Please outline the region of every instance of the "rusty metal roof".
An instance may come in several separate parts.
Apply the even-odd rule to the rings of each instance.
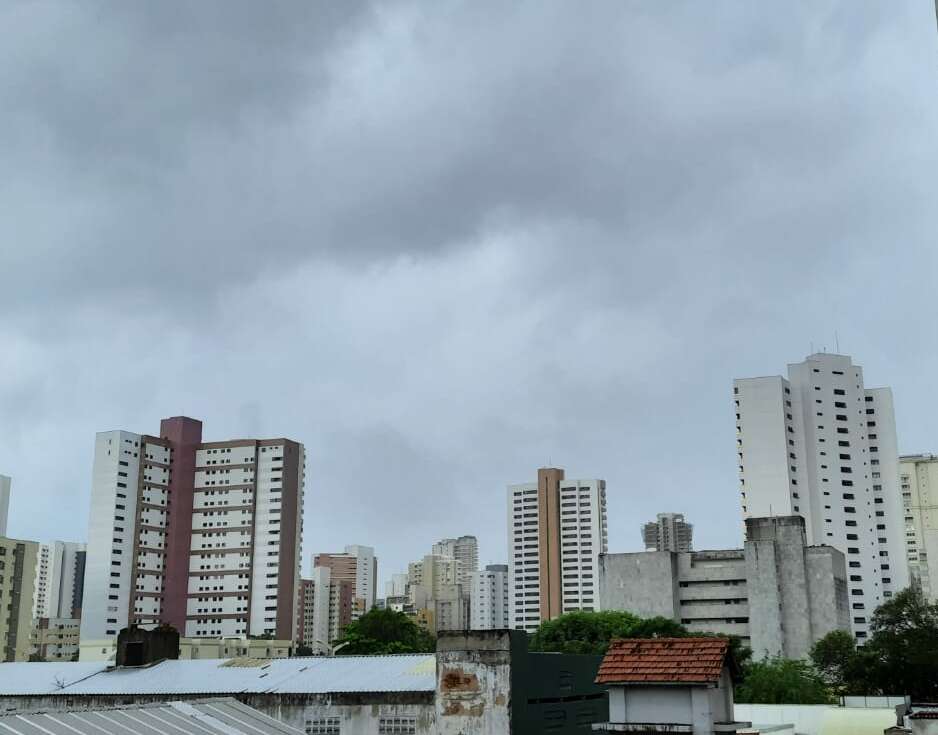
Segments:
[[[726,639],[711,637],[688,637],[684,638],[633,639],[617,640],[612,642],[602,662],[595,682],[602,684],[681,683],[698,684],[713,684],[718,682],[725,664],[730,642]]]

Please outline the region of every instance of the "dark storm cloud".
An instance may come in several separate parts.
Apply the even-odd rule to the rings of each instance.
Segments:
[[[476,532],[484,560],[504,560],[504,484],[528,479],[547,461],[609,481],[612,546],[635,548],[639,521],[659,510],[683,510],[693,518],[701,545],[731,544],[739,540],[728,386],[734,376],[779,372],[839,330],[843,347],[865,365],[868,381],[894,385],[903,448],[928,451],[938,439],[934,401],[922,403],[937,356],[931,341],[914,339],[931,307],[936,260],[934,196],[936,105],[934,9],[927,3],[844,2],[818,4],[658,3],[11,3],[0,10],[6,40],[0,47],[0,344],[0,470],[16,477],[15,520],[22,535],[82,537],[85,529],[69,521],[86,513],[92,432],[112,428],[153,431],[160,416],[185,412],[205,419],[208,437],[284,433],[308,444],[306,552],[361,542],[377,545],[384,575],[426,551],[436,536]],[[71,436],[52,469],[39,448]],[[32,512],[52,502],[69,512],[56,520]]]

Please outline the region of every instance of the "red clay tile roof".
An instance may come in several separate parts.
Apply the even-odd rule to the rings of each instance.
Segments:
[[[689,637],[685,638],[623,639],[612,641],[599,669],[595,682],[601,684],[658,682],[662,683],[681,682],[703,684],[716,683],[719,679],[728,654],[729,643],[727,639],[708,637]]]

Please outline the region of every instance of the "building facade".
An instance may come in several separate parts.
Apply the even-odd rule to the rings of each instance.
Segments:
[[[169,623],[186,637],[215,637],[268,634],[280,639],[294,639],[299,575],[305,458],[304,445],[284,438],[203,443],[201,422],[185,416],[162,420],[159,437],[114,431],[97,434],[81,626],[82,658],[108,657],[118,631],[131,624],[148,627]]]
[[[470,630],[501,630],[510,628],[509,581],[508,565],[486,565],[485,570],[470,573]]]
[[[32,613],[38,543],[0,537],[0,643],[2,643],[3,661],[27,661],[31,652],[33,625]]]
[[[928,454],[900,456],[899,475],[907,562],[909,566],[910,581],[919,587],[927,599],[933,602],[938,601],[938,456]]]
[[[331,579],[350,581],[354,586],[353,617],[355,620],[375,606],[377,583],[377,559],[374,548],[360,545],[347,545],[344,552],[338,553],[325,552],[314,555],[312,567],[328,567],[331,571]]]
[[[797,516],[746,519],[746,543],[743,549],[689,552],[645,552],[603,555],[600,574],[603,609],[626,610],[642,617],[663,616],[681,623],[691,631],[737,636],[759,657],[778,654],[788,658],[805,658],[814,642],[833,630],[850,630],[847,571],[844,554],[829,546],[806,546],[804,518]]]
[[[598,582],[599,556],[607,551],[607,532],[605,482],[601,480],[567,480],[563,469],[543,468],[538,470],[538,482],[508,486],[508,528],[510,603],[510,623],[512,628],[534,631],[541,622],[575,610],[593,611],[601,609]]]
[[[868,638],[870,617],[877,606],[908,584],[903,516],[898,488],[899,472],[896,433],[891,391],[887,388],[865,389],[862,370],[847,356],[819,353],[788,367],[788,378],[777,376],[735,380],[734,391],[741,504],[744,518],[795,514],[804,517],[808,544],[829,544],[846,554],[852,629],[859,643]]]
[[[85,543],[54,541],[39,544],[37,563],[33,614],[33,618],[80,619],[84,579],[86,548]]]
[[[70,661],[78,659],[79,651],[79,638],[80,620],[74,617],[60,618],[52,618],[42,617],[34,620],[31,646],[32,650],[31,655],[41,661]]]
[[[680,552],[692,550],[692,536],[693,526],[685,522],[683,514],[669,513],[657,514],[656,520],[645,524],[642,529],[642,536],[646,551],[673,551]]]
[[[462,577],[462,562],[457,558],[435,554],[428,554],[420,561],[409,563],[408,568],[407,596],[409,601],[407,608],[413,612],[416,622],[434,635],[440,631],[463,630],[469,628],[469,589],[458,582]]]
[[[355,583],[347,579],[336,579],[332,577],[332,570],[328,567],[314,567],[311,579],[301,579],[297,643],[312,649],[317,653],[328,653],[333,642],[341,636],[344,629],[354,618]]]
[[[431,554],[457,559],[460,563],[460,570],[457,582],[468,589],[469,583],[469,575],[478,570],[478,543],[475,536],[466,535],[453,539],[443,539],[432,546]]]

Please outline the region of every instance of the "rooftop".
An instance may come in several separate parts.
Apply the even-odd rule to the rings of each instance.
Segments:
[[[709,637],[689,637],[683,638],[630,639],[613,641],[603,659],[595,681],[600,684],[677,683],[702,684],[716,684],[719,680],[729,652],[729,643],[728,639]]]
[[[105,662],[72,662],[50,663],[24,662],[0,663],[0,696],[166,694],[183,696],[201,694],[272,693],[307,694],[396,692],[434,692],[436,685],[436,659],[434,654],[414,655],[302,657],[282,659],[256,659],[252,658],[169,660],[142,667],[108,668]]]
[[[156,733],[163,735],[188,735],[195,732],[222,735],[301,735],[299,731],[230,698],[203,700],[191,703],[177,701],[160,704],[61,712],[0,715],[0,730],[17,735],[34,735],[41,732],[50,735],[120,735],[139,732]]]

